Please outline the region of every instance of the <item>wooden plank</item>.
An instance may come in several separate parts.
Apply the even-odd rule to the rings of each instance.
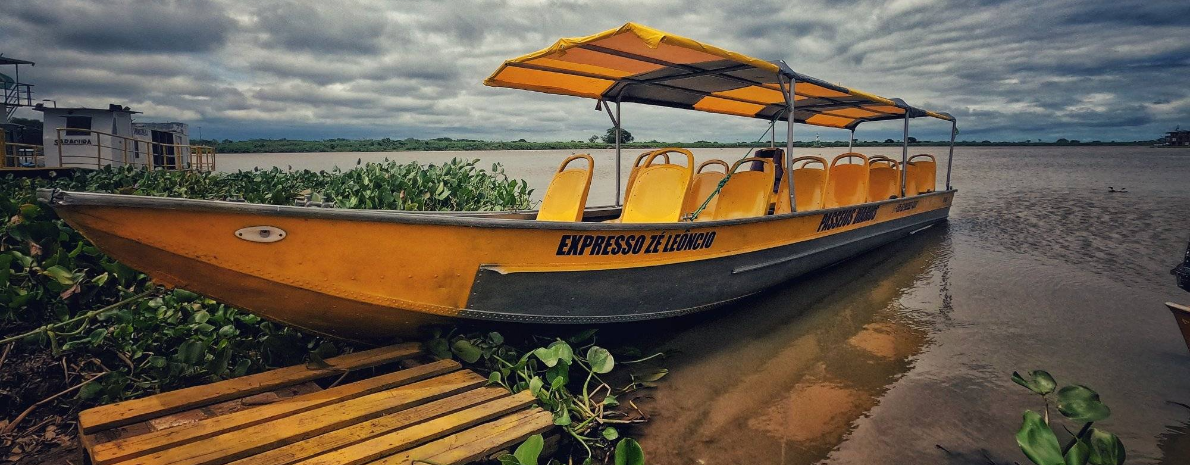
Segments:
[[[85,448],[89,452],[95,445],[175,427],[187,423],[183,420],[193,417],[202,416],[195,421],[256,407],[258,405],[247,405],[246,402],[264,395],[273,395],[280,399],[292,397],[322,390],[316,383],[311,381],[303,383],[284,387],[245,398],[235,399],[172,414],[120,427],[104,430],[92,435],[85,435],[93,438],[92,442]]]
[[[361,442],[421,422],[429,420],[486,402],[510,395],[506,389],[498,387],[484,387],[440,400],[334,431],[233,462],[232,465],[286,465]]]
[[[327,360],[330,368],[310,369],[302,365],[289,367],[204,385],[167,392],[148,397],[110,404],[83,411],[79,415],[79,425],[83,433],[89,434],[150,419],[177,412],[263,392],[328,376],[340,374],[345,370],[352,370],[384,364],[415,356],[422,352],[418,343],[406,343],[348,354]]]
[[[522,442],[529,436],[546,432],[554,427],[552,413],[538,408],[531,408],[496,420],[372,462],[370,465],[412,465],[416,459],[419,463],[432,463],[441,465],[470,463],[500,450],[509,448]]]
[[[536,398],[526,390],[520,393],[485,403],[431,420],[420,423],[321,455],[296,463],[303,465],[354,465],[363,464],[457,432],[490,420],[532,406]]]
[[[423,404],[482,386],[488,380],[470,371],[458,371],[415,383],[326,406],[212,437],[205,440],[133,458],[120,464],[164,464],[208,465],[223,464],[265,451]]]
[[[98,465],[103,465],[183,445],[231,431],[263,423],[286,416],[303,412],[327,405],[341,402],[448,373],[460,369],[459,363],[452,360],[444,360],[410,369],[398,371],[325,390],[281,400],[273,403],[225,415],[213,417],[163,430],[116,440],[95,446],[91,451],[92,461]]]

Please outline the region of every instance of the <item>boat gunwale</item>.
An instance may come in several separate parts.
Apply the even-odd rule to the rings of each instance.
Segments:
[[[419,225],[453,226],[513,229],[592,231],[625,231],[671,229],[700,229],[777,221],[869,206],[876,206],[956,193],[956,188],[947,189],[905,197],[831,208],[743,218],[698,222],[649,223],[577,222],[540,221],[533,219],[501,218],[477,215],[478,213],[503,214],[525,214],[529,211],[479,212],[420,212],[391,210],[327,208],[264,204],[211,200],[73,191],[54,189],[37,189],[37,199],[54,207],[94,206],[136,208],[158,208],[178,210],[248,214],[265,214],[298,218],[331,219],[365,222],[399,223]],[[586,210],[603,209],[608,207],[594,207]]]

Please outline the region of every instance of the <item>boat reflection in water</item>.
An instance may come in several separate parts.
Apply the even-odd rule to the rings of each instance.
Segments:
[[[655,463],[813,463],[822,459],[851,431],[854,422],[877,404],[890,385],[911,369],[915,356],[929,343],[931,329],[950,312],[947,273],[950,245],[944,224],[904,241],[792,283],[782,289],[741,301],[730,310],[636,328],[641,336],[670,333],[672,337],[649,350],[667,350],[673,355],[664,362],[671,371],[650,400],[638,405],[651,417],[643,432],[642,443]]]

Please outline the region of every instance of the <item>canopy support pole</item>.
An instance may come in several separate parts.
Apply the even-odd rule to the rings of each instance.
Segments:
[[[795,191],[793,171],[793,154],[795,114],[795,90],[796,78],[790,77],[787,82],[788,87],[785,86],[786,83],[779,74],[779,82],[786,100],[787,112],[787,134],[785,164],[785,175],[787,183],[791,212],[797,212],[797,206],[795,200]],[[775,126],[773,130],[775,138]]]
[[[853,146],[855,138],[855,129],[854,127],[850,129],[850,135],[848,147],[848,151],[849,153],[853,152]]]
[[[953,161],[953,156],[955,141],[957,133],[957,121],[952,120],[952,126],[948,159],[946,179],[946,190],[951,190],[951,169]]]
[[[900,182],[900,197],[904,198],[906,194],[907,166],[908,152],[909,116],[909,111],[905,112],[903,135],[903,145]]]
[[[621,206],[620,191],[621,193],[621,135],[620,112],[621,96],[617,94],[614,116],[611,110],[610,105],[608,105],[602,100],[600,100],[609,117],[613,124],[613,129],[615,133],[615,150],[616,154],[615,161],[615,180],[614,205],[618,207]]]
[[[622,204],[620,196],[622,191],[621,180],[621,160],[622,156],[621,143],[621,111],[620,113],[622,91],[617,97],[616,102],[615,135],[615,140],[616,162],[615,166],[616,174],[616,183],[614,195],[616,199],[615,206],[621,206]]]

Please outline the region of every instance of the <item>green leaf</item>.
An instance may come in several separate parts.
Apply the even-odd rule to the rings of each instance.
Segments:
[[[602,404],[606,406],[612,407],[620,405],[615,395],[608,395],[603,399]]]
[[[590,365],[593,372],[602,374],[609,373],[614,368],[614,358],[610,352],[598,346],[592,346],[588,351],[587,356],[587,360]]]
[[[603,429],[601,434],[606,440],[613,441],[619,437],[618,431],[613,427],[610,426]]]
[[[11,263],[13,259],[13,255],[5,253],[7,254],[0,254],[0,286],[6,286],[11,272]]]
[[[1088,387],[1080,385],[1065,386],[1058,391],[1058,411],[1067,417],[1078,422],[1093,422],[1105,419],[1110,416],[1110,409],[1100,401],[1099,395]]]
[[[431,354],[440,359],[447,360],[452,359],[450,344],[446,339],[440,337],[436,337],[427,342],[427,348],[431,353]]]
[[[564,404],[558,407],[558,410],[553,412],[554,420],[554,424],[560,426],[567,426],[571,424],[572,420],[569,414],[569,411]]]
[[[565,364],[559,364],[547,369],[546,374],[546,380],[549,381],[551,386],[557,385],[560,386],[566,384],[569,380],[569,366]]]
[[[104,387],[101,382],[92,382],[83,386],[79,391],[78,398],[84,400],[91,399],[102,393]]]
[[[193,340],[187,340],[180,344],[178,348],[177,355],[178,361],[190,365],[195,365],[202,357],[205,351],[204,345],[201,342]]]
[[[564,362],[567,366],[573,362],[573,352],[570,345],[563,341],[559,340],[552,343],[547,348],[539,348],[534,350],[533,354],[543,362],[548,367],[554,367],[560,361]]]
[[[458,339],[452,346],[452,351],[462,360],[468,363],[476,363],[482,355],[482,351],[468,340],[466,339]]]
[[[1088,463],[1088,459],[1090,448],[1083,440],[1078,440],[1064,456],[1065,465],[1085,465]]]
[[[529,382],[529,389],[531,393],[535,396],[540,397],[541,391],[544,383],[540,377],[534,376]]]
[[[1030,377],[1027,381],[1018,372],[1013,372],[1012,376],[1012,380],[1016,383],[1029,389],[1035,393],[1043,396],[1053,392],[1056,387],[1056,382],[1052,376],[1047,372],[1043,370],[1035,370],[1030,373]]]
[[[634,375],[634,376],[637,381],[649,383],[655,382],[662,378],[668,374],[668,370],[663,368],[655,370]]]
[[[316,351],[310,351],[307,356],[307,368],[312,370],[329,368],[331,365],[325,361],[323,357]]]
[[[108,331],[106,328],[101,328],[93,331],[89,334],[88,338],[92,346],[98,345],[103,339],[107,335]]]
[[[238,377],[246,375],[248,371],[251,366],[250,360],[245,359],[241,359],[232,370],[231,375],[233,377]]]
[[[639,444],[634,440],[630,438],[623,438],[616,446],[614,453],[614,465],[645,465],[645,458],[643,450]]]
[[[572,344],[580,344],[594,336],[598,330],[597,328],[590,328],[574,335],[567,339]]]
[[[1090,429],[1089,444],[1090,449],[1089,462],[1094,465],[1122,465],[1126,459],[1126,453],[1125,448],[1120,439],[1115,434],[1094,428]]]
[[[54,279],[59,283],[63,285],[72,285],[74,282],[73,277],[73,273],[69,270],[58,265],[55,265],[43,271],[42,274],[50,277]]]
[[[500,333],[496,332],[490,332],[488,335],[488,341],[495,345],[500,345],[504,343],[504,337]]]
[[[1037,465],[1065,465],[1065,460],[1061,451],[1061,447],[1054,433],[1044,421],[1040,415],[1028,409],[1024,414],[1022,424],[1016,435],[1018,445],[1024,454]]]
[[[538,459],[544,447],[544,441],[542,435],[536,434],[526,439],[513,453],[520,465],[538,465]]]
[[[501,373],[498,371],[494,371],[490,373],[488,380],[488,384],[496,384],[500,383],[501,379]]]
[[[198,324],[202,324],[209,320],[210,316],[209,312],[203,311],[199,311],[192,314],[191,319],[192,322]]]

